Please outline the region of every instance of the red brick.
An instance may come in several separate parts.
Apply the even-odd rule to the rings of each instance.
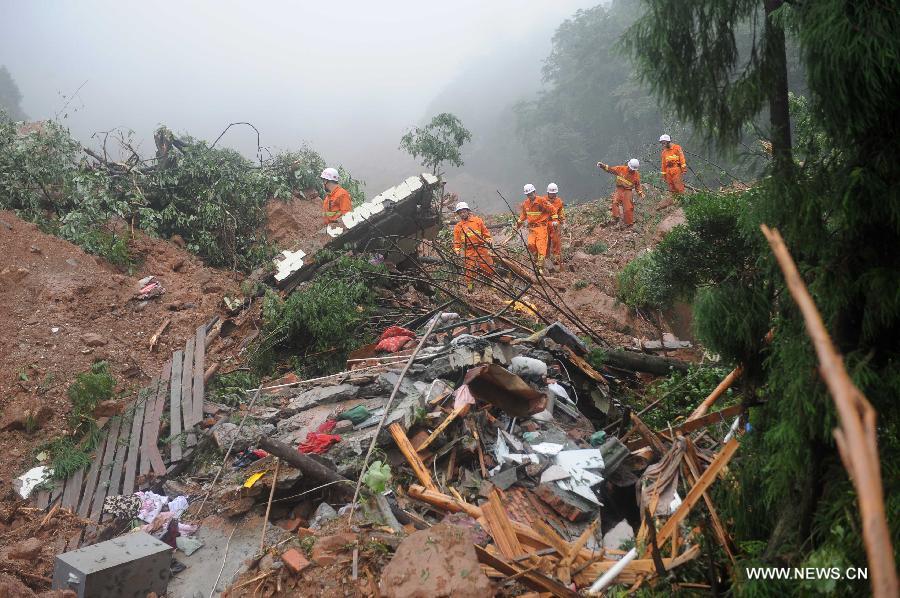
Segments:
[[[289,532],[293,532],[297,531],[300,527],[306,525],[306,520],[298,517],[298,518],[289,519],[285,519],[278,522],[277,525],[283,529]]]
[[[283,553],[281,556],[282,560],[287,568],[296,574],[299,573],[308,567],[310,563],[297,549],[291,548]]]

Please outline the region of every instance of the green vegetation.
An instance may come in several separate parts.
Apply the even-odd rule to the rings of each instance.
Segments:
[[[749,412],[753,431],[745,436],[737,459],[729,467],[734,481],[713,488],[723,518],[731,520],[736,543],[749,549],[738,555],[735,595],[779,595],[830,590],[848,596],[855,587],[786,586],[743,579],[744,565],[810,566],[866,563],[856,495],[835,446],[832,431],[837,421],[833,402],[816,372],[816,358],[800,316],[758,226],[763,223],[781,230],[852,378],[878,411],[878,438],[886,510],[893,542],[900,545],[900,418],[897,335],[900,331],[900,265],[892,248],[900,246],[900,168],[893,151],[900,121],[892,117],[900,87],[900,41],[893,33],[900,24],[900,14],[857,3],[852,12],[835,0],[799,4],[710,0],[691,3],[655,1],[621,40],[637,61],[639,74],[668,106],[722,147],[733,147],[761,112],[769,116],[769,137],[761,142],[772,151],[767,176],[746,192],[695,195],[685,203],[687,224],[674,230],[648,257],[643,256],[624,279],[622,299],[632,305],[661,306],[678,297],[693,301],[696,337],[728,363],[742,363],[745,389],[764,402]],[[799,42],[810,98],[789,98],[785,61],[785,25]],[[761,24],[754,62],[740,59],[735,30],[749,21]],[[770,344],[763,340],[769,330],[775,333]]]
[[[22,95],[15,81],[6,66],[0,66],[0,111],[5,111],[13,121],[24,121],[27,117],[21,107]]]
[[[285,299],[270,291],[264,299],[261,341],[252,360],[260,371],[268,371],[279,355],[292,354],[304,374],[314,375],[340,368],[349,352],[368,341],[371,333],[365,329],[375,307],[376,297],[373,287],[374,279],[385,270],[383,266],[370,264],[365,258],[341,256],[328,265],[327,275],[320,276],[305,286],[297,289]]]
[[[75,436],[80,437],[95,424],[93,412],[101,402],[112,399],[115,385],[115,380],[109,371],[108,365],[104,360],[93,364],[90,371],[78,374],[75,380],[68,388],[67,394],[71,404],[71,410],[69,416],[69,423]]]
[[[472,135],[463,125],[459,118],[449,113],[441,113],[432,118],[431,122],[423,128],[417,127],[412,131],[405,134],[401,139],[400,148],[408,153],[414,158],[422,158],[422,164],[427,167],[431,167],[433,174],[438,174],[440,166],[445,162],[457,167],[464,165],[461,155],[461,147],[466,143],[471,141]]]
[[[20,134],[15,122],[0,116],[0,209],[14,210],[20,217],[38,224],[42,229],[72,242],[123,267],[134,265],[123,230],[133,227],[156,237],[182,236],[188,248],[213,266],[248,271],[268,262],[274,250],[265,237],[265,203],[270,197],[285,198],[304,189],[315,188],[323,195],[318,177],[325,162],[315,151],[305,147],[296,152],[280,154],[263,163],[254,164],[232,149],[217,147],[185,135],[179,137],[163,126],[153,135],[157,148],[155,160],[143,160],[133,151],[131,138],[123,134],[118,139],[123,151],[132,156],[123,162],[86,156],[67,130],[55,122],[46,121]],[[356,203],[364,200],[363,184],[341,167],[341,181]]]
[[[257,388],[261,384],[261,379],[255,372],[239,370],[223,374],[217,374],[210,382],[208,389],[208,395],[212,401],[232,407],[240,407],[247,399],[245,390]]]
[[[648,405],[658,400],[658,404],[641,417],[645,423],[653,429],[664,429],[670,424],[675,425],[676,420],[690,414],[713,390],[729,372],[728,368],[714,367],[692,367],[686,372],[674,372],[667,377],[652,383],[644,396],[644,403]],[[716,405],[720,407],[729,405],[729,399],[736,393],[730,387]]]
[[[581,290],[589,286],[589,282],[583,279],[577,279],[573,284],[573,288],[576,290]]]
[[[586,247],[586,252],[591,255],[598,255],[604,253],[608,248],[607,244],[602,241],[598,241]]]

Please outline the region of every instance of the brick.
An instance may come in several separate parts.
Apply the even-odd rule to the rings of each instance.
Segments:
[[[296,549],[292,548],[283,553],[281,556],[282,560],[287,568],[295,574],[298,574],[312,564]]]
[[[298,517],[299,518],[287,519],[283,519],[276,524],[283,529],[289,532],[293,532],[297,531],[300,527],[306,525],[306,520]]]

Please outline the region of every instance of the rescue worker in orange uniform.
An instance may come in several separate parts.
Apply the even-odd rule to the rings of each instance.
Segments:
[[[320,175],[326,192],[326,195],[323,201],[323,215],[325,225],[339,221],[343,215],[352,210],[352,204],[349,192],[338,184],[339,177],[337,169],[328,167],[324,169]]]
[[[669,191],[675,194],[682,194],[685,190],[685,186],[683,182],[683,177],[687,169],[686,160],[681,146],[671,142],[671,138],[667,133],[660,136],[659,141],[662,145],[661,156],[661,173],[663,177],[668,185]]]
[[[527,221],[529,229],[527,244],[528,250],[535,259],[539,274],[543,274],[543,265],[546,257],[548,245],[548,229],[553,209],[545,197],[536,195],[536,190],[533,184],[526,184],[524,188],[525,200],[521,206],[520,216],[515,229],[519,229]]]
[[[550,183],[547,188],[547,200],[553,209],[548,230],[549,236],[550,251],[553,256],[554,263],[557,267],[562,261],[562,246],[561,239],[562,227],[565,220],[563,199],[558,196],[558,186],[554,183]]]
[[[639,197],[643,198],[644,194],[640,181],[639,166],[639,159],[633,158],[628,161],[627,165],[610,166],[601,162],[596,163],[598,167],[616,176],[616,188],[612,203],[612,217],[618,222],[620,213],[620,205],[624,213],[624,223],[627,228],[633,225],[633,208],[632,193],[636,190]]]
[[[479,270],[489,276],[494,274],[492,257],[490,256],[489,249],[492,243],[491,234],[480,217],[474,215],[466,202],[458,202],[455,207],[455,212],[459,219],[454,229],[454,250],[459,256],[464,258],[465,278],[468,290],[472,292],[474,285],[474,277]]]

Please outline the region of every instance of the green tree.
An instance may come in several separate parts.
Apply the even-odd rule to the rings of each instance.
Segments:
[[[671,299],[679,295],[693,300],[696,331],[706,346],[732,363],[743,362],[752,428],[732,469],[737,481],[730,489],[717,488],[717,501],[734,525],[735,538],[745,549],[740,558],[760,564],[860,566],[865,560],[855,495],[830,434],[837,421],[833,404],[815,370],[817,362],[802,320],[785,287],[783,277],[758,229],[762,222],[781,230],[854,380],[878,410],[878,436],[889,524],[894,545],[900,545],[900,358],[896,337],[900,332],[900,259],[894,249],[900,245],[900,166],[892,150],[900,128],[895,99],[900,96],[899,12],[870,4],[847,5],[837,0],[784,4],[769,1],[719,0],[645,2],[646,12],[622,40],[636,58],[640,74],[684,118],[724,146],[733,146],[760,111],[769,113],[772,149],[770,174],[745,193],[686,197],[687,224],[676,230],[627,279],[633,300],[660,304],[660,295],[645,292],[660,282]],[[798,42],[809,93],[808,101],[785,94],[782,41],[786,25]],[[745,580],[737,567],[737,595],[779,595],[812,591],[834,591],[844,596],[859,592],[847,583],[834,587],[767,584]],[[751,63],[735,61],[734,32],[748,21],[762,28]],[[770,328],[775,334],[768,346],[762,338]]]
[[[0,110],[4,110],[13,121],[22,121],[28,119],[21,107],[22,95],[15,81],[6,66],[0,66]]]
[[[464,164],[461,154],[461,147],[472,139],[472,135],[455,115],[445,112],[434,116],[430,123],[422,128],[416,127],[414,131],[407,132],[401,139],[400,149],[404,150],[415,158],[422,158],[422,164],[427,167],[431,167],[433,174],[438,174],[440,167],[445,161],[458,168]]]

